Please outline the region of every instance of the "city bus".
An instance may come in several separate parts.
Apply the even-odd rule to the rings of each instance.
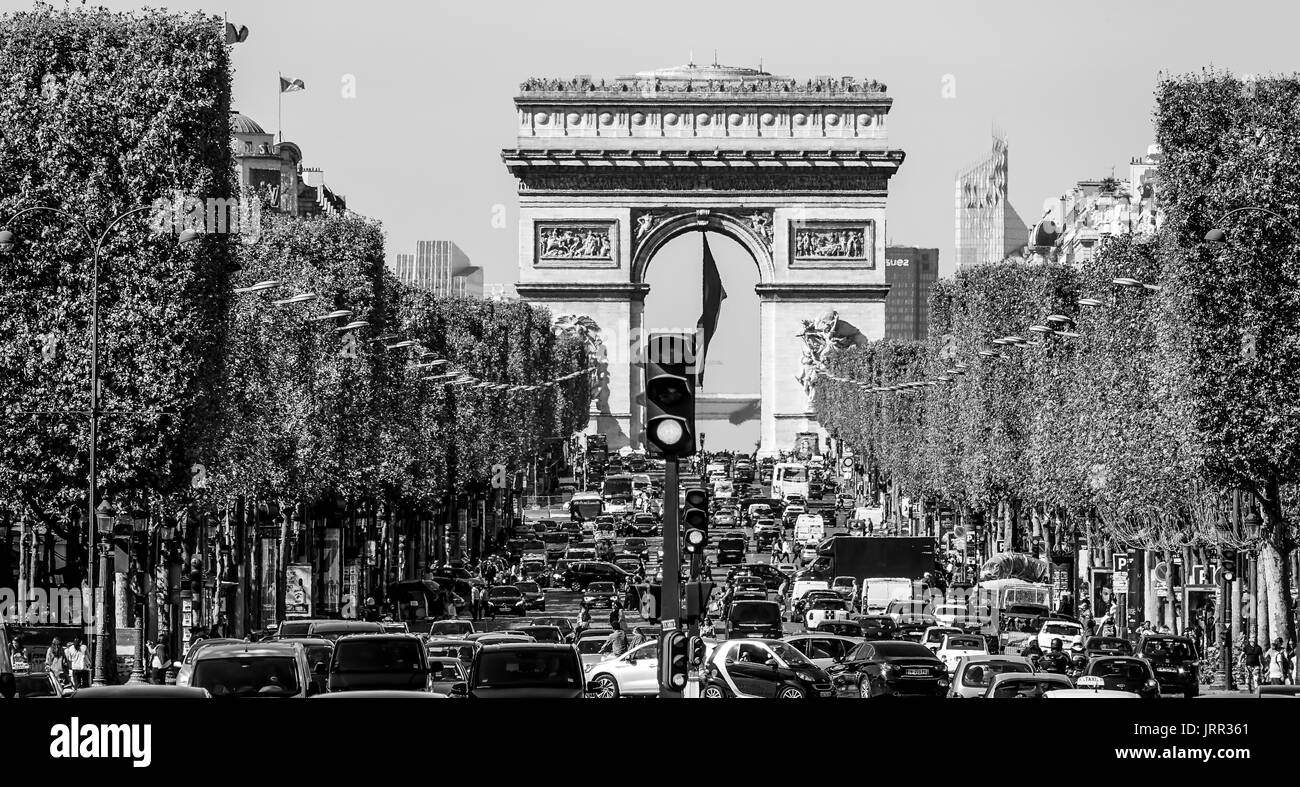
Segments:
[[[569,503],[570,516],[572,521],[590,521],[605,512],[605,505],[601,494],[593,492],[579,492],[574,494]]]
[[[980,612],[982,633],[997,638],[999,649],[1006,653],[1017,654],[1032,639],[1036,639],[1042,625],[1051,612],[1054,599],[1054,588],[1048,584],[1028,582],[1020,579],[998,579],[979,582],[966,599],[967,607],[973,613]]]
[[[772,497],[783,500],[793,495],[797,495],[807,499],[809,491],[809,474],[805,465],[792,463],[780,463],[775,466],[772,477]]]
[[[635,510],[635,492],[632,474],[616,474],[606,476],[602,482],[600,494],[604,504],[604,513],[611,514],[617,517],[634,514]]]

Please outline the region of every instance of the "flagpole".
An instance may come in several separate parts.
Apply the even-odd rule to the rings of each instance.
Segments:
[[[283,75],[278,72],[279,79],[277,83],[277,129],[279,138],[279,142],[283,143],[282,122],[282,115]]]

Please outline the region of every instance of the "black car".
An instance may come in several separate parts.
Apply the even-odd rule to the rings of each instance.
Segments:
[[[1084,643],[1084,655],[1088,658],[1099,656],[1134,656],[1133,645],[1128,639],[1117,637],[1098,637],[1094,636],[1086,639]]]
[[[896,638],[897,626],[892,618],[887,615],[868,615],[858,617],[856,621],[860,624],[862,631],[861,636],[869,640],[891,640]]]
[[[559,629],[567,642],[574,632],[573,617],[554,616],[538,616],[530,619],[530,623],[535,626],[553,626]]]
[[[658,521],[654,515],[650,514],[636,514],[631,522],[630,532],[637,536],[657,536],[660,532],[660,526]]]
[[[949,687],[947,666],[920,643],[899,641],[868,641],[858,645],[846,656],[844,661],[828,670],[836,687],[837,696],[859,697],[912,696],[945,697]]]
[[[744,537],[719,538],[717,545],[717,565],[740,564],[744,562],[747,542]]]
[[[485,646],[476,654],[468,682],[454,685],[451,690],[452,697],[553,699],[570,698],[584,698],[588,696],[583,667],[574,646],[538,643],[511,643]]]
[[[1189,638],[1164,634],[1146,634],[1139,638],[1137,645],[1137,655],[1147,660],[1151,666],[1160,685],[1160,691],[1166,694],[1181,693],[1186,699],[1199,695],[1199,676],[1197,652],[1194,642]]]
[[[720,644],[709,659],[705,671],[704,698],[750,697],[793,699],[834,698],[834,691],[829,675],[789,643],[773,639],[764,639]]]
[[[793,602],[792,607],[792,620],[802,620],[805,612],[815,602],[825,600],[842,600],[838,592],[830,590],[809,590]]]
[[[630,537],[624,540],[623,551],[626,554],[630,554],[638,556],[642,560],[647,559],[649,554],[649,545],[645,538],[639,537]]]
[[[490,613],[494,615],[515,615],[520,616],[525,615],[528,608],[528,602],[522,591],[514,585],[503,585],[490,588],[487,595],[487,603]]]
[[[782,635],[782,622],[780,605],[774,601],[758,600],[738,600],[731,603],[725,613],[725,623],[726,639],[732,639],[750,637],[761,637],[777,639]]]
[[[1152,699],[1160,697],[1160,686],[1150,664],[1144,659],[1133,657],[1102,656],[1091,659],[1084,670],[1084,675],[1101,678],[1106,689],[1134,692],[1143,698]]]
[[[624,585],[632,578],[627,572],[610,563],[594,561],[584,561],[580,560],[569,563],[560,575],[558,584],[574,592],[585,591],[592,581],[604,581],[613,582],[617,588]]]
[[[644,571],[644,563],[642,558],[634,554],[624,554],[615,557],[612,562],[616,566],[631,575],[635,575]]]
[[[328,688],[330,692],[380,690],[431,691],[430,666],[425,646],[420,637],[414,635],[390,634],[376,635],[360,634],[340,638],[335,645],[328,671]]]
[[[592,608],[603,608],[612,609],[615,602],[620,600],[621,595],[614,582],[606,581],[592,581],[584,592],[583,600]]]
[[[929,613],[906,612],[900,614],[897,623],[896,639],[904,639],[919,642],[926,629],[940,625],[935,616]]]

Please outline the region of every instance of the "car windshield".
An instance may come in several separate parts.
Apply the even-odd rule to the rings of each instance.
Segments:
[[[523,595],[518,587],[510,586],[499,586],[491,589],[489,593],[489,597],[500,598],[517,598]]]
[[[929,649],[918,643],[899,641],[874,643],[877,655],[889,658],[922,658],[935,659]]]
[[[346,638],[339,641],[335,653],[334,670],[340,672],[363,672],[394,671],[407,672],[419,669],[421,665],[421,647],[418,642],[410,639],[392,640],[372,640],[364,638]]]
[[[304,637],[308,635],[312,624],[308,621],[286,621],[281,623],[278,629],[278,637],[283,638]]]
[[[1106,653],[1131,653],[1131,648],[1129,644],[1126,640],[1093,638],[1087,641],[1086,647],[1090,650]]]
[[[992,697],[997,698],[1042,698],[1045,692],[1063,689],[1071,688],[1068,679],[1058,680],[1044,678],[1026,679],[1005,680],[994,691]]]
[[[537,642],[562,643],[563,637],[559,629],[554,627],[530,627],[522,633],[530,634]]]
[[[841,600],[819,599],[813,602],[810,606],[811,609],[820,610],[846,610],[846,602]]]
[[[1144,642],[1142,654],[1149,657],[1181,659],[1191,659],[1195,657],[1190,643],[1184,640],[1170,639],[1151,639]]]
[[[985,646],[983,641],[980,638],[963,636],[964,637],[949,637],[946,644],[946,648],[950,650],[983,650]]]
[[[525,687],[564,687],[580,685],[582,676],[581,669],[575,659],[558,650],[505,650],[496,652],[485,651],[478,661],[474,675],[475,686],[486,688]]]
[[[585,654],[595,654],[600,652],[612,630],[601,632],[599,636],[584,637],[577,642],[577,648],[580,653]]]
[[[770,644],[771,648],[776,655],[790,667],[794,668],[814,666],[805,655],[789,644],[784,642],[775,642]]]
[[[961,685],[970,688],[987,688],[996,675],[1006,673],[1031,673],[1034,669],[1026,663],[1001,660],[991,660],[969,665],[962,675]]]
[[[460,646],[456,645],[446,645],[442,646],[436,646],[429,649],[429,653],[432,655],[452,657],[464,662],[468,662],[472,659],[474,652],[474,647],[469,645]]]
[[[432,675],[434,680],[447,681],[459,681],[464,679],[464,671],[461,663],[457,660],[439,660],[433,663]]]
[[[1107,660],[1095,663],[1089,671],[1089,674],[1099,677],[1117,677],[1129,679],[1146,679],[1149,671],[1143,662],[1135,660]]]
[[[611,593],[615,590],[613,582],[605,582],[591,582],[589,586],[589,591],[592,593]]]
[[[434,623],[431,628],[431,633],[472,633],[472,624],[467,621],[440,621]]]
[[[840,587],[851,587],[855,584],[855,580],[851,577],[836,577],[833,582],[833,586]]]
[[[197,661],[190,679],[190,686],[207,689],[214,698],[251,697],[274,698],[295,696],[300,690],[296,660],[292,657],[262,657],[251,658],[206,658]]]
[[[52,697],[56,696],[52,683],[46,673],[31,675],[21,675],[16,677],[16,697],[23,698]]]
[[[945,630],[929,631],[926,636],[926,642],[933,643],[941,642],[946,634],[951,633]]]
[[[540,586],[535,582],[520,582],[515,584],[516,588],[525,593],[536,593],[540,592]]]
[[[767,624],[780,624],[780,607],[774,603],[760,602],[762,603],[733,603],[729,617],[732,622],[750,624],[762,623]]]
[[[1081,630],[1080,626],[1076,624],[1072,624],[1056,622],[1049,622],[1044,625],[1042,631],[1048,634],[1068,636],[1075,636],[1079,634]]]

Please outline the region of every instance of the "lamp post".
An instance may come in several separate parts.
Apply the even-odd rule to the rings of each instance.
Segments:
[[[54,213],[73,222],[94,246],[91,262],[92,266],[90,328],[90,406],[87,413],[90,421],[88,460],[88,509],[91,523],[96,523],[99,511],[96,500],[98,481],[96,452],[99,419],[103,411],[100,406],[100,383],[98,371],[98,299],[100,256],[109,233],[125,218],[152,209],[152,206],[140,206],[124,212],[113,218],[97,240],[86,223],[67,211],[47,206],[34,206],[21,210],[12,216],[4,225],[11,226],[20,218],[29,213],[44,212]],[[87,578],[92,589],[95,585],[90,563],[95,553],[95,528],[93,524],[88,528],[87,559]],[[0,231],[0,253],[9,253],[17,246],[18,238],[12,230],[4,229]],[[199,233],[191,229],[180,232],[178,243],[190,243],[198,239]],[[96,646],[96,681],[102,681],[100,647]],[[99,579],[104,586],[104,596],[108,593],[108,576],[101,572]],[[106,563],[106,557],[101,543],[101,567]],[[96,626],[102,627],[102,621]]]
[[[135,539],[142,534],[147,534],[148,530],[147,511],[135,510],[131,512],[132,532],[129,553],[133,576],[130,585],[136,602],[135,615],[135,650],[132,669],[127,684],[139,684],[146,683],[144,667],[145,655],[145,616],[147,608],[143,591],[144,583],[144,567],[139,563]]]
[[[1244,206],[1230,210],[1216,220],[1215,226],[1204,235],[1204,241],[1215,243],[1221,243],[1226,241],[1226,232],[1224,228],[1225,220],[1237,213],[1244,212],[1260,212],[1279,220],[1288,226],[1296,235],[1300,235],[1300,230],[1285,217],[1271,210],[1258,206]]]
[[[109,588],[106,581],[96,599],[97,608],[95,615],[96,634],[95,639],[93,685],[101,686],[107,685],[108,643]],[[100,575],[103,579],[112,575],[112,534],[117,512],[108,502],[104,500],[94,512],[92,533],[97,528],[101,537],[99,543]]]

